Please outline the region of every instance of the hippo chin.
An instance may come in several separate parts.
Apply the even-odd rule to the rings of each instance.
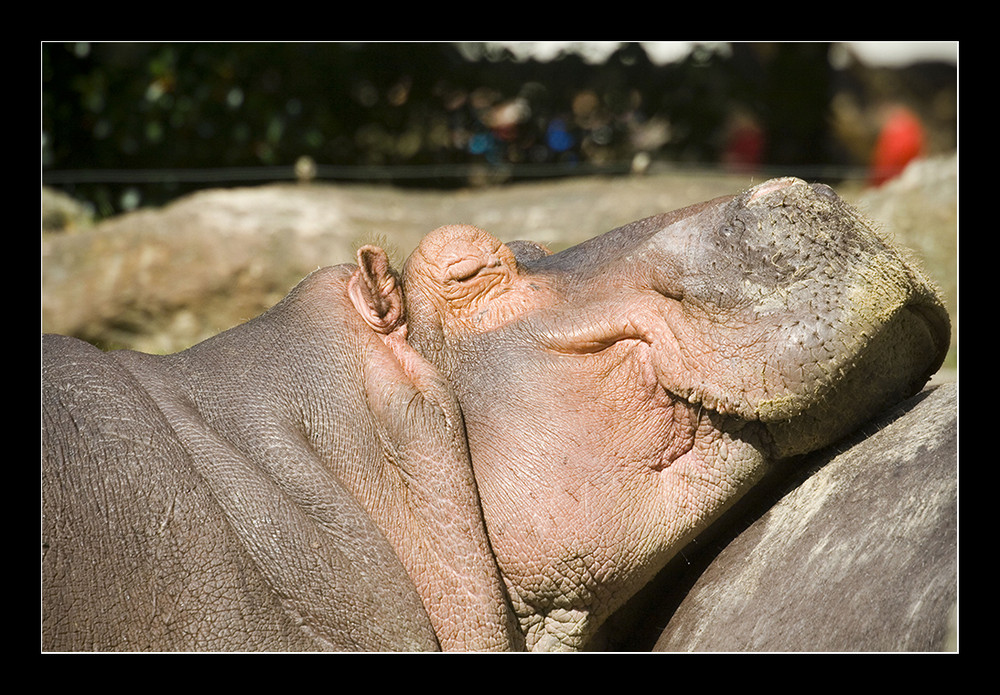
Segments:
[[[928,281],[829,188],[788,178],[768,181],[743,193],[630,224],[557,254],[526,241],[504,244],[474,226],[446,226],[428,234],[398,275],[375,246],[359,250],[357,265],[317,270],[268,313],[186,351],[168,356],[100,352],[68,338],[45,337],[43,497],[43,643],[47,649],[582,649],[609,617],[781,459],[821,449],[922,387],[941,364],[950,341],[949,317]]]

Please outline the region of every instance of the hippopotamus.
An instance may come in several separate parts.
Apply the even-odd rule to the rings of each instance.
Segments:
[[[506,244],[473,225],[448,225],[429,233],[397,272],[382,249],[366,244],[354,263],[317,269],[265,314],[174,355],[102,350],[65,336],[43,336],[43,650],[578,650],[590,648],[608,618],[777,466],[834,443],[889,407],[918,392],[942,363],[950,342],[950,320],[935,289],[915,265],[876,233],[873,225],[826,186],[783,177],[726,197],[634,222],[557,253],[525,240]]]

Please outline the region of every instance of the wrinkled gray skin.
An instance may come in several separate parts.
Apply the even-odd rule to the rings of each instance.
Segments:
[[[346,298],[351,269],[340,267],[314,272],[266,315],[176,355],[161,357],[129,352],[102,353],[79,341],[52,335],[44,338],[43,583],[43,645],[49,649],[230,650],[509,648],[515,635],[482,525],[459,411],[448,389],[413,351],[370,329]],[[430,621],[415,586],[435,600]]]
[[[46,338],[44,404],[43,645],[51,649],[561,649],[583,649],[605,620],[779,460],[831,444],[883,409],[917,391],[942,362],[950,334],[947,315],[927,282],[827,188],[781,178],[743,193],[634,223],[556,255],[527,242],[506,246],[472,226],[441,227],[426,238],[407,262],[400,281],[379,249],[364,247],[354,265],[318,270],[266,315],[174,356],[156,357],[125,352],[102,354],[75,341]]]

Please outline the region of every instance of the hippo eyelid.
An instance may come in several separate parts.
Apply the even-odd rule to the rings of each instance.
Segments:
[[[451,281],[462,282],[466,281],[476,276],[484,267],[481,259],[475,258],[466,258],[449,264],[446,270],[446,279]]]
[[[477,256],[472,256],[460,259],[449,263],[446,269],[446,281],[450,281],[463,282],[472,279],[484,270],[496,268],[502,265],[500,258],[494,254],[491,254],[485,258]]]

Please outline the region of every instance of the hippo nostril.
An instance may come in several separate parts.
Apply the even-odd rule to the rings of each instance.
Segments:
[[[785,188],[798,184],[805,184],[800,179],[792,177],[786,177],[767,181],[750,190],[745,204],[749,205],[770,194]]]
[[[836,193],[830,186],[820,183],[815,183],[810,186],[818,195],[831,201],[839,200],[839,197]]]

